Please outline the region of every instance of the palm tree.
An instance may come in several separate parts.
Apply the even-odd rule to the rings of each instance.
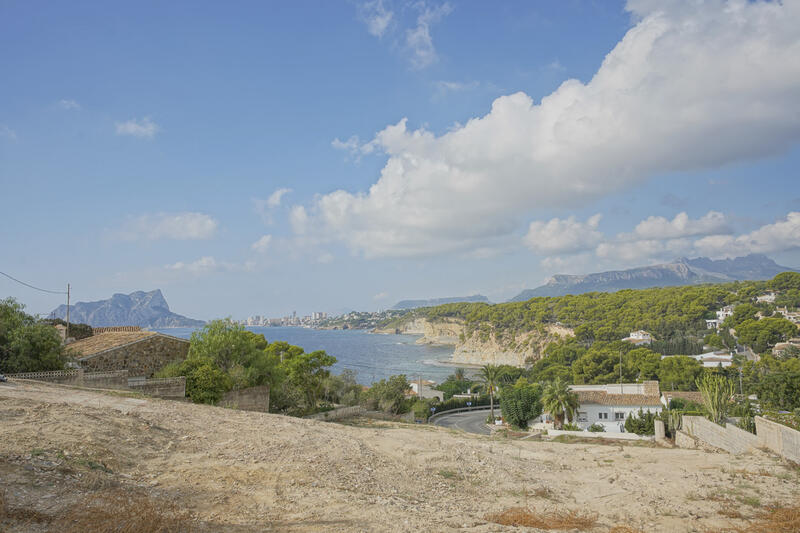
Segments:
[[[485,384],[490,396],[490,411],[491,419],[494,420],[494,392],[497,385],[502,378],[505,372],[500,366],[489,364],[481,368],[478,377]]]
[[[456,381],[460,382],[465,380],[466,376],[465,371],[464,369],[459,367],[455,369],[453,376],[455,380]]]
[[[569,389],[567,383],[558,378],[556,380],[548,384],[543,391],[542,400],[543,409],[553,417],[557,428],[563,427],[564,419],[572,421],[579,406],[578,398],[576,394]]]

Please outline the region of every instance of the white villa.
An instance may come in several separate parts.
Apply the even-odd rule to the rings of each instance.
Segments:
[[[719,330],[720,326],[721,326],[725,319],[733,315],[734,306],[730,305],[726,305],[721,309],[716,312],[716,319],[706,319],[706,325],[707,329],[714,329]]]
[[[668,357],[690,357],[700,362],[705,367],[715,368],[720,366],[725,367],[730,367],[733,362],[733,356],[727,351],[722,350],[718,351],[714,351],[696,355],[681,356],[669,355],[661,355],[662,360]]]
[[[630,342],[637,345],[642,344],[651,344],[652,340],[652,335],[648,332],[643,330],[639,330],[630,333],[628,337],[621,340],[625,341]]]
[[[800,311],[794,310],[796,311],[789,311],[787,307],[778,307],[775,312],[781,315],[788,320],[796,324],[800,325]]]
[[[759,303],[763,302],[770,303],[774,303],[774,302],[776,298],[776,294],[771,291],[764,294],[760,295],[756,297],[756,302]]]
[[[648,381],[641,383],[612,384],[602,385],[571,385],[570,389],[578,395],[579,405],[576,420],[572,421],[584,430],[593,424],[598,424],[604,426],[606,432],[612,432],[616,433],[625,432],[624,423],[629,414],[637,415],[640,409],[645,412],[649,410],[654,413],[660,412],[663,407],[661,400],[658,381]],[[529,425],[537,429],[553,429],[553,420],[548,414],[544,414],[533,421]]]

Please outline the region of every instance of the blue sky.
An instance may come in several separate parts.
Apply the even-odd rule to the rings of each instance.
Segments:
[[[556,273],[580,273],[662,262],[684,255],[724,257],[763,252],[787,266],[800,267],[800,60],[800,2],[653,2],[451,2],[383,0],[342,2],[134,3],[83,2],[46,5],[0,2],[0,270],[40,287],[59,288],[71,282],[75,301],[161,287],[175,312],[201,318],[385,308],[400,299],[481,293],[500,302]],[[38,293],[0,278],[0,294],[24,301],[31,312],[45,313],[62,302],[59,296]]]

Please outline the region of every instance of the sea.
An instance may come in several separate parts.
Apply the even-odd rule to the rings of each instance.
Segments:
[[[421,337],[414,335],[394,335],[374,334],[364,330],[322,330],[298,327],[259,327],[255,326],[245,328],[257,334],[263,334],[269,342],[282,341],[301,347],[307,352],[322,350],[338,359],[332,370],[337,375],[347,368],[356,371],[356,380],[365,386],[393,375],[405,374],[410,381],[420,378],[441,382],[454,371],[454,366],[447,363],[453,352],[453,346],[436,346],[416,344],[416,340]],[[197,328],[170,328],[157,330],[165,334],[188,339]]]

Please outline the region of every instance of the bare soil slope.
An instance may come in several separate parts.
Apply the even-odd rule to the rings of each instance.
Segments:
[[[382,424],[343,425],[161,400],[134,398],[72,388],[19,381],[0,385],[0,531],[76,531],[90,527],[79,521],[96,516],[99,524],[104,512],[153,511],[164,531],[322,531],[519,531],[487,520],[487,516],[518,506],[542,513],[576,511],[598,517],[594,525],[584,530],[606,532],[621,524],[647,531],[703,531],[744,524],[765,504],[794,504],[800,495],[798,470],[764,453],[735,458],[729,454],[628,445],[562,444],[473,436],[433,427]]]

